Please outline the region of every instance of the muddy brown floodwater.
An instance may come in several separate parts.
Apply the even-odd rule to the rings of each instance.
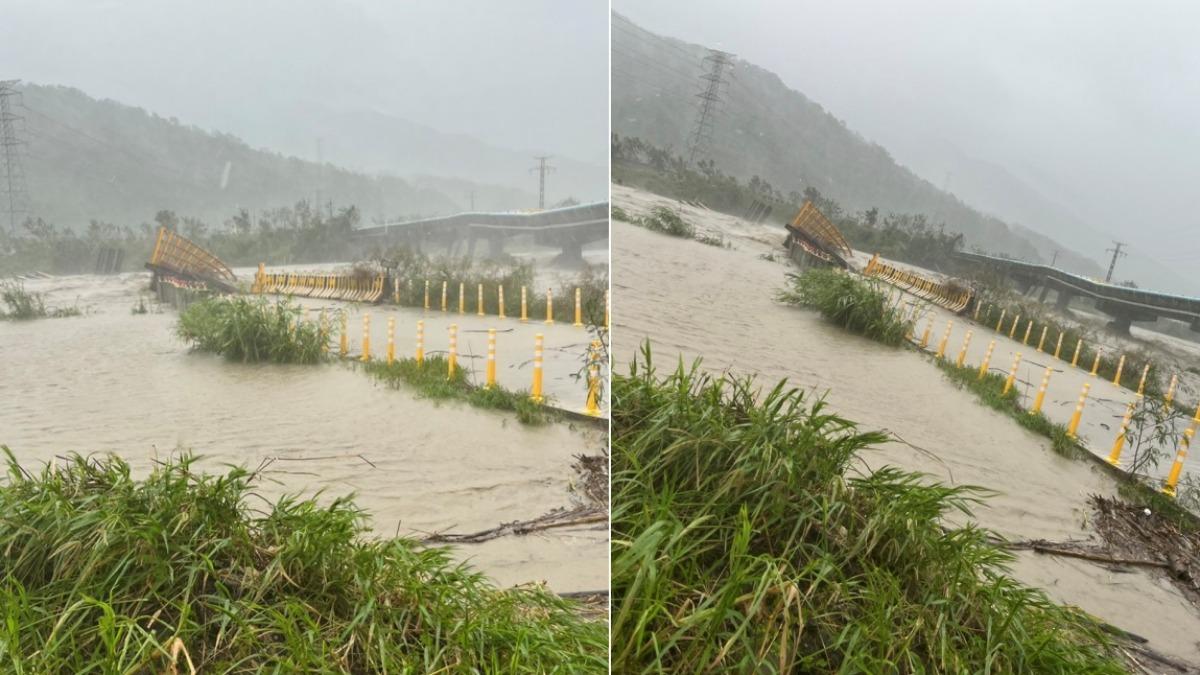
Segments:
[[[1116,495],[1116,484],[1089,463],[1057,456],[1046,439],[1023,429],[1006,416],[981,406],[971,393],[955,388],[936,367],[908,350],[888,348],[828,324],[812,311],[782,306],[772,299],[794,267],[762,258],[772,252],[782,261],[782,229],[746,224],[736,218],[685,205],[651,193],[613,185],[613,204],[639,216],[658,203],[676,208],[703,233],[724,234],[734,248],[720,248],[662,235],[617,220],[612,223],[614,369],[623,373],[644,339],[650,338],[659,368],[673,367],[677,358],[702,358],[705,369],[757,375],[764,386],[783,380],[827,399],[833,410],[866,428],[885,429],[904,441],[888,443],[862,456],[869,469],[889,464],[926,473],[938,481],[983,486],[998,493],[974,514],[981,525],[1012,539],[1042,538],[1054,541],[1090,536],[1088,494]],[[1148,638],[1154,649],[1200,663],[1200,613],[1165,582],[1142,570],[1119,573],[1089,562],[1021,552],[1013,568],[1014,576],[1065,603],[1076,605],[1114,625]]]
[[[264,494],[325,492],[328,497],[355,492],[376,533],[414,535],[436,531],[468,532],[541,515],[552,508],[571,506],[574,455],[600,453],[607,438],[594,428],[561,423],[535,427],[521,426],[511,414],[480,410],[456,402],[439,404],[415,398],[411,391],[389,389],[341,364],[314,366],[249,365],[191,352],[173,335],[177,314],[168,307],[161,312],[134,316],[130,311],[149,281],[146,273],[109,277],[77,276],[26,281],[27,289],[47,293],[50,305],[77,304],[89,311],[84,317],[0,323],[0,444],[8,445],[28,468],[69,452],[116,452],[144,472],[153,458],[186,447],[206,457],[201,468],[218,471],[223,463],[254,466],[275,457]],[[506,537],[482,544],[456,547],[454,553],[504,585],[545,580],[558,593],[607,588],[608,528],[583,526],[542,535]],[[547,379],[556,395],[582,391],[568,376],[577,366],[566,345],[580,341],[577,328],[538,326],[548,337]],[[531,352],[533,327],[516,330]],[[501,380],[516,387],[518,374]],[[374,337],[382,348],[383,332]]]

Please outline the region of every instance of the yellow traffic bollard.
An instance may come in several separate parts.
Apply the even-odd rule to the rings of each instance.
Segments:
[[[953,325],[953,320],[949,320],[947,323],[946,329],[940,341],[936,354],[936,358],[942,359],[944,356],[948,341],[952,331]]]
[[[1114,385],[1120,386],[1121,382],[1120,381],[1123,370],[1123,366],[1125,362],[1125,356],[1123,353],[1120,357],[1113,382]]]
[[[393,279],[393,304],[400,304],[400,282],[398,277]]]
[[[1075,439],[1077,436],[1077,432],[1081,419],[1084,407],[1091,385],[1090,383],[1084,383],[1078,402],[1069,424],[1067,432],[1068,437]]]
[[[992,339],[989,344],[986,353],[979,370],[979,379],[983,379],[987,373],[991,357],[995,347],[996,343],[995,339]]]
[[[1178,379],[1178,375],[1173,373],[1169,386],[1164,398],[1165,403],[1169,408],[1173,401]]]
[[[1080,337],[1077,342],[1071,365],[1076,368],[1081,352],[1082,344],[1083,340]]]
[[[441,290],[441,301],[440,306],[442,312],[446,312],[448,308],[448,301],[447,303],[448,296],[447,292],[448,286],[448,281],[443,280]]]
[[[1112,449],[1107,459],[1108,463],[1116,467],[1120,467],[1120,456],[1127,438],[1128,429],[1131,422],[1135,406],[1135,403],[1130,403],[1128,406]]]
[[[554,323],[553,302],[552,289],[548,287],[546,297],[546,318],[544,323],[549,325]]]
[[[1015,339],[1015,332],[1019,323],[1021,317],[1019,313],[1014,317],[1012,325],[1010,329],[1008,337],[1011,339]]]
[[[1184,432],[1175,460],[1162,490],[1163,493],[1172,497],[1176,497],[1176,488],[1185,460],[1186,460],[1191,441],[1195,433],[1194,427],[1188,427]]]
[[[539,333],[535,335],[535,344],[533,366],[533,376],[530,399],[537,403],[541,403],[545,400],[542,393],[543,367],[543,344],[544,338],[543,334]]]
[[[982,303],[976,302],[975,309],[973,315],[973,320],[978,321],[979,316],[981,307],[982,307]]]
[[[1017,376],[1017,370],[1022,356],[1021,352],[1017,352],[1002,390],[1002,395],[1007,394],[1011,389]]]
[[[969,329],[966,333],[956,361],[956,366],[962,368],[964,364],[967,352],[973,331]]]
[[[423,365],[424,357],[423,341],[424,329],[424,321],[418,321],[417,326],[416,345],[414,358],[418,365],[418,366]]]
[[[345,357],[348,353],[348,336],[347,315],[344,311],[341,313],[340,338],[340,344],[339,355]]]
[[[575,320],[573,324],[576,327],[583,327],[584,325],[582,321],[581,298],[581,289],[577,287],[575,290]]]
[[[498,319],[506,319],[504,295],[504,289],[503,285],[498,285]]]
[[[457,368],[457,324],[451,324],[449,327],[449,344],[447,360],[448,364],[448,379],[454,379]]]
[[[1043,352],[1043,349],[1046,337],[1047,337],[1048,325],[1044,326],[1040,336],[1036,352]]]
[[[465,314],[465,282],[460,282],[458,297],[458,313],[461,315]]]
[[[919,344],[919,348],[923,350],[927,347],[932,329],[933,325],[933,319],[931,316],[927,325],[923,333],[921,340]]]
[[[319,333],[321,340],[321,349],[323,353],[327,353],[329,349],[328,340],[329,326],[325,308],[321,308],[319,316]]]
[[[1144,391],[1145,385],[1150,367],[1148,362],[1144,367],[1141,376],[1136,394],[1139,398],[1144,397]]]
[[[365,313],[363,317],[363,327],[362,350],[361,361],[366,362],[370,360],[370,313]]]
[[[520,320],[522,323],[527,322],[528,318],[527,311],[527,300],[526,287],[522,285],[521,290],[521,311]]]
[[[1054,359],[1060,359],[1060,355],[1063,341],[1064,334],[1061,330],[1058,337],[1054,353]]]
[[[995,329],[998,333],[1002,331],[1002,327],[1006,312],[1006,308],[1002,308],[999,319],[997,322],[996,329]]]
[[[424,287],[424,304],[423,306],[424,310],[429,310],[430,308],[429,281],[430,280],[425,280]]]
[[[477,289],[477,316],[484,316],[484,303],[483,284],[479,282]]]
[[[1098,370],[1101,358],[1102,350],[1097,349],[1092,368],[1090,374],[1095,377],[1098,373]]]
[[[590,347],[589,370],[589,382],[588,393],[584,413],[590,416],[597,417],[601,415],[601,411],[598,402],[599,385],[600,383],[599,360],[600,343],[599,340],[593,340]]]
[[[395,333],[395,318],[390,316],[388,320],[386,361],[389,366],[393,364],[395,356],[395,343],[394,339]]]
[[[1200,406],[1199,404],[1193,418],[1193,422],[1200,424]]]
[[[1044,400],[1049,381],[1052,373],[1052,367],[1048,366],[1046,368],[1032,407],[1029,414],[1036,414],[1040,413]]]
[[[1033,321],[1034,320],[1030,319],[1027,325],[1022,341],[1024,345],[1028,345],[1029,337],[1030,337],[1033,325]]]
[[[609,329],[610,315],[610,299],[609,290],[605,290],[605,314],[604,325],[605,329]]]
[[[488,347],[486,369],[486,388],[492,388],[496,386],[496,330],[492,328],[488,328]]]

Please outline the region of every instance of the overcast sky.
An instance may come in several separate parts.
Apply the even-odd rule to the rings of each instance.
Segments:
[[[205,127],[237,133],[240,122],[264,111],[287,123],[280,110],[302,116],[306,105],[383,111],[446,131],[472,135],[496,145],[608,164],[608,0],[494,2],[490,0],[399,1],[363,0],[0,0],[0,78],[19,78],[45,84],[64,84]]]
[[[1093,240],[1061,242],[1100,259],[1110,233],[1129,243],[1139,271],[1170,264],[1194,279],[1200,256],[1200,229],[1194,200],[1200,189],[1200,35],[1200,2],[1147,2],[906,0],[901,2],[722,0],[614,0],[614,9],[652,31],[728,51],[779,74],[786,84],[808,95],[853,128],[892,151],[898,160],[915,168],[937,167],[937,153],[951,147],[971,157],[999,164],[1083,217],[1097,231]],[[932,169],[922,174],[939,186],[948,178]]]

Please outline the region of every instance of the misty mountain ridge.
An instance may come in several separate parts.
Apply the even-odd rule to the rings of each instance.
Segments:
[[[532,190],[472,180],[465,176],[427,174],[401,179],[395,170],[351,171],[329,160],[320,164],[276,151],[254,147],[232,134],[206,130],[111,100],[100,100],[71,87],[22,83],[23,107],[13,111],[25,117],[20,133],[27,142],[24,160],[33,214],[58,225],[77,228],[93,219],[123,225],[149,222],[161,208],[219,225],[241,208],[253,211],[295,204],[300,200],[320,201],[322,209],[357,205],[367,222],[467,211],[473,201],[478,210],[509,210],[533,208],[537,205],[536,176],[532,177]],[[408,137],[415,145],[426,130],[421,148],[426,155],[435,154],[438,143],[453,137],[416,125]],[[355,161],[357,167],[382,166],[382,152],[377,162]],[[547,204],[558,195],[549,178]],[[333,142],[334,155],[352,157]],[[529,159],[522,159],[521,169],[528,180]],[[473,147],[470,139],[460,138],[458,148]],[[393,143],[387,146],[395,153],[400,146]],[[603,189],[607,179],[596,181]]]
[[[745,180],[757,175],[785,193],[813,186],[852,212],[877,207],[885,212],[920,213],[964,235],[966,247],[1048,264],[1058,250],[1057,266],[1088,276],[1103,275],[1103,268],[1095,261],[1036,231],[1043,213],[1056,205],[1014,177],[1005,174],[1005,189],[989,200],[984,189],[958,195],[940,188],[896,161],[885,148],[868,140],[807,96],[787,86],[775,73],[735,58],[724,88],[708,155],[723,171]],[[696,117],[695,96],[707,48],[651,33],[614,12],[612,130],[620,135],[638,137],[655,145],[684,152]],[[987,174],[985,162],[973,167],[965,159],[952,175],[967,184],[968,170]],[[1018,219],[1011,216],[1017,211],[997,207],[1025,200],[1036,202]],[[990,212],[1012,218],[1008,223]]]

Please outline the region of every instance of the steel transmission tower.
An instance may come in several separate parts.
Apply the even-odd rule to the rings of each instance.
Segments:
[[[537,156],[533,158],[539,160],[539,165],[530,169],[531,172],[537,171],[539,175],[539,209],[545,209],[545,178],[547,173],[553,171],[554,167],[548,165],[547,162],[552,156]]]
[[[712,138],[714,119],[721,101],[720,96],[726,68],[731,65],[733,54],[710,48],[709,53],[703,60],[705,71],[700,77],[702,90],[696,95],[699,101],[695,127],[689,139],[689,153],[688,162],[689,166],[694,165],[698,158],[702,158],[708,153]]]
[[[16,88],[20,80],[0,81],[0,162],[0,187],[6,198],[5,206],[8,212],[10,231],[15,234],[18,223],[30,213],[30,203],[23,164],[21,157],[21,147],[25,143],[18,135],[18,126],[22,123],[24,118],[14,113],[13,108],[20,103],[21,95]]]

